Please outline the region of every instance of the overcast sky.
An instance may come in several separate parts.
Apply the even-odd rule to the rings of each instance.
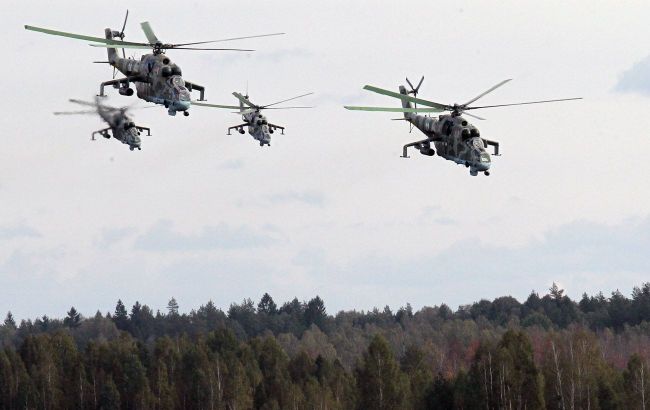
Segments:
[[[532,289],[544,293],[555,280],[572,296],[618,289],[626,293],[650,278],[650,160],[650,43],[647,24],[650,2],[477,1],[436,2],[338,1],[308,2],[298,0],[253,2],[102,2],[5,1],[0,5],[4,98],[0,99],[0,314],[10,310],[19,318],[63,315],[72,305],[86,315],[113,310],[118,297],[130,307],[136,300],[162,310],[173,295],[184,312],[212,300],[220,307],[268,292],[279,302],[322,296],[329,312],[411,304],[416,308],[446,303],[453,307],[506,294],[524,300]],[[226,136],[226,128],[239,123],[238,115],[194,106],[189,117],[169,117],[163,107],[134,112],[136,122],[153,130],[138,153],[114,140],[89,141],[90,133],[104,125],[94,116],[54,117],[52,111],[76,109],[67,98],[93,99],[101,82],[111,78],[111,68],[90,62],[105,59],[105,50],[89,47],[85,42],[26,31],[23,24],[101,36],[105,27],[120,28],[126,7],[131,11],[125,40],[144,41],[139,22],[149,20],[159,38],[167,42],[185,42],[286,31],[286,36],[231,42],[230,46],[257,49],[252,53],[170,51],[168,56],[182,67],[185,79],[205,86],[208,102],[233,105],[232,91],[248,91],[254,103],[268,103],[311,91],[317,94],[300,101],[317,109],[268,112],[272,122],[286,127],[286,135],[274,134],[271,147],[262,148],[247,134]],[[425,75],[420,96],[443,103],[464,102],[505,78],[515,79],[480,101],[491,104],[581,96],[584,101],[483,110],[486,120],[476,124],[484,137],[500,142],[503,156],[493,159],[492,176],[471,177],[465,168],[436,157],[399,158],[402,145],[422,137],[390,114],[345,111],[342,104],[399,106],[399,101],[362,90],[364,83],[396,90],[407,75],[414,81]],[[125,105],[138,101],[109,89],[108,104]]]

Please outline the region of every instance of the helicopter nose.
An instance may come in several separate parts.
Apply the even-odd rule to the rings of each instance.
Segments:
[[[190,108],[191,102],[189,101],[177,101],[176,103],[178,112],[179,111],[186,111]]]

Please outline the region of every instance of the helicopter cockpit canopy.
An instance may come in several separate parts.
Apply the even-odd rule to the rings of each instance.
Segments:
[[[191,99],[190,93],[185,86],[184,80],[179,75],[174,75],[168,80],[176,95],[177,95],[180,101],[190,101]]]
[[[185,83],[181,76],[175,75],[171,77],[169,81],[173,87],[177,88],[183,88],[185,87]]]
[[[472,144],[473,148],[478,149],[476,150],[483,151],[484,149],[484,145],[483,141],[479,138],[473,138],[472,140]]]

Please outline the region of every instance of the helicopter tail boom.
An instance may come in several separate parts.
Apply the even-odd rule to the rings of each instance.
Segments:
[[[109,47],[107,49],[108,56],[108,60],[109,64],[114,65],[115,65],[118,58],[117,48]],[[106,39],[111,40],[113,39],[113,32],[110,28],[106,28],[105,31],[105,35]]]
[[[405,100],[407,99],[403,99],[401,100],[402,104],[402,108],[408,109],[412,109],[413,108],[410,102],[411,101]],[[411,122],[412,118],[417,114],[409,112],[404,112],[404,119]],[[400,94],[407,95],[408,95],[408,91],[406,89],[403,85],[400,85],[399,88]]]

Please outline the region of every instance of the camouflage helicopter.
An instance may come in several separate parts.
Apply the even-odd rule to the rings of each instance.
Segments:
[[[97,96],[95,103],[72,99],[68,100],[73,103],[94,108],[89,110],[75,111],[54,112],[55,115],[97,114],[108,124],[107,128],[95,131],[91,135],[91,140],[95,141],[95,135],[98,134],[110,140],[111,136],[124,144],[128,145],[131,151],[135,149],[141,150],[141,146],[140,131],[146,131],[148,136],[151,136],[149,128],[135,125],[131,117],[127,115],[128,107],[117,108],[102,104]]]
[[[245,39],[280,35],[285,33],[278,33],[231,38],[217,40],[175,44],[164,43],[157,38],[148,22],[141,23],[141,27],[147,39],[147,43],[123,41],[125,35],[124,31],[128,17],[128,10],[121,31],[117,31],[105,28],[105,38],[82,35],[26,25],[24,29],[92,42],[91,46],[108,48],[108,61],[100,61],[95,63],[107,63],[113,67],[113,79],[101,83],[99,96],[104,96],[104,86],[111,85],[119,90],[120,95],[132,96],[134,92],[130,85],[134,82],[138,97],[146,101],[164,105],[168,110],[168,114],[173,116],[178,111],[182,111],[185,116],[189,116],[190,99],[190,92],[196,90],[200,92],[199,100],[204,101],[205,91],[204,87],[195,83],[184,80],[179,66],[171,61],[165,54],[167,49],[182,50],[245,51],[255,51],[247,49],[221,48],[205,48],[187,47],[196,45]],[[152,53],[141,56],[140,61],[130,58],[126,58],[124,48],[135,49],[153,49]],[[126,77],[115,79],[115,70],[120,71]],[[118,55],[117,48],[122,48],[122,58]]]
[[[408,91],[404,85],[399,85],[399,93],[368,85],[363,88],[367,90],[400,99],[402,103],[402,108],[375,107],[345,106],[348,110],[394,112],[404,112],[404,118],[398,119],[409,122],[411,131],[414,126],[426,135],[425,139],[417,141],[404,145],[402,157],[408,158],[407,151],[410,146],[418,150],[424,155],[431,156],[435,155],[435,151],[432,147],[432,142],[441,157],[465,166],[470,169],[470,175],[475,176],[480,172],[490,176],[491,155],[485,150],[491,145],[494,149],[494,155],[499,157],[499,142],[493,141],[481,138],[478,128],[468,122],[462,115],[481,120],[485,119],[466,112],[470,110],[499,107],[577,100],[582,98],[568,98],[483,106],[469,106],[474,102],[512,80],[507,79],[497,84],[464,104],[442,104],[418,98],[417,95],[424,79],[423,76],[416,88],[407,78],[406,80],[410,87]],[[450,114],[440,115],[436,118],[425,115],[418,115],[418,113],[437,113],[440,112],[450,112]],[[417,107],[417,103],[425,107]]]
[[[314,108],[306,106],[278,107],[272,107],[272,106],[314,94],[312,92],[262,106],[253,104],[249,99],[248,92],[244,95],[237,92],[232,93],[239,101],[239,106],[221,105],[193,102],[193,105],[216,108],[231,109],[239,109],[237,113],[242,115],[242,119],[244,123],[227,128],[227,135],[231,135],[230,131],[236,129],[241,134],[245,134],[244,127],[247,126],[249,134],[256,140],[259,141],[260,146],[266,145],[270,146],[271,135],[275,130],[279,129],[283,136],[285,128],[268,122],[267,118],[260,112],[265,109],[291,109]]]

